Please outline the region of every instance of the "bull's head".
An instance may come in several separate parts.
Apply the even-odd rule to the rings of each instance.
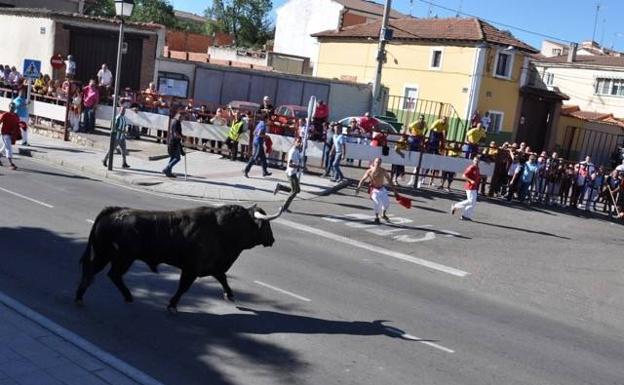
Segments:
[[[282,208],[276,213],[272,215],[268,215],[262,209],[258,208],[255,205],[248,209],[252,214],[258,226],[259,230],[259,243],[266,247],[272,246],[275,240],[273,236],[272,230],[270,225],[270,221],[278,218],[283,212]]]

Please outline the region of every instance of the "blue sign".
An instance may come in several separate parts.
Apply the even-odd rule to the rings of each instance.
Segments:
[[[24,61],[23,72],[23,76],[28,79],[35,79],[39,78],[41,71],[41,61],[29,59],[25,59]]]

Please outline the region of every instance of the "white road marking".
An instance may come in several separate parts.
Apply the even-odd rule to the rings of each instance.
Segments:
[[[48,208],[53,208],[55,207],[51,205],[37,200],[23,195],[0,187],[0,190],[13,195],[30,201]]]
[[[297,295],[297,294],[279,288],[260,281],[255,280],[254,283],[284,294],[291,296],[295,298],[306,302],[310,302],[311,300],[305,297]]]
[[[419,265],[455,276],[464,278],[471,273],[440,264],[420,258],[414,257],[403,253],[397,252],[381,247],[369,244],[338,235],[306,225],[280,218],[275,220],[275,222],[298,230],[310,233],[356,247],[367,250]]]
[[[94,220],[90,219],[86,219],[86,223],[87,222],[91,224],[94,224]]]
[[[406,333],[399,329],[387,326],[384,326],[386,330],[391,333],[401,337],[402,338],[415,341],[443,351],[449,353],[455,353],[455,351],[433,342],[424,340],[421,338]]]
[[[427,241],[432,240],[436,238],[436,234],[432,232],[427,232],[423,237],[419,238],[414,238],[407,235],[399,235],[393,236],[393,239],[403,242],[408,243],[414,243]]]

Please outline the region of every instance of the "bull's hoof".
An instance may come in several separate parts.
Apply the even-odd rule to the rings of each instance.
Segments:
[[[233,295],[229,295],[226,293],[224,293],[224,299],[229,302],[235,302],[235,299]]]
[[[172,305],[168,305],[167,308],[167,312],[168,310],[169,314],[176,315],[178,312],[177,307]]]

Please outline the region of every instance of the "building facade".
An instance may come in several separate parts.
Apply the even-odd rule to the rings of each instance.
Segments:
[[[318,55],[318,42],[311,35],[318,32],[333,29],[338,29],[375,20],[381,19],[383,15],[383,5],[368,0],[290,0],[276,10],[276,26],[273,51],[278,53],[310,59],[311,67],[314,72],[315,62]],[[393,10],[390,15],[392,19],[406,16]]]
[[[510,139],[517,123],[520,97],[520,86],[527,73],[528,55],[538,51],[507,33],[479,19],[452,18],[448,19],[400,19],[391,21],[390,26],[394,31],[394,38],[386,47],[386,60],[382,74],[382,84],[388,88],[390,96],[406,99],[428,100],[452,104],[460,119],[468,120],[476,110],[483,116],[487,111],[492,119],[489,133],[501,140]],[[318,68],[316,72],[318,76],[368,83],[373,81],[376,70],[377,41],[381,22],[372,22],[364,24],[315,34],[319,42]]]
[[[5,39],[2,54],[2,63],[17,67],[21,72],[24,59],[40,60],[42,65],[41,71],[57,79],[63,78],[64,70],[53,70],[50,63],[51,56],[60,54],[64,57],[71,53],[77,64],[76,79],[86,82],[95,76],[102,64],[107,64],[112,72],[115,73],[118,41],[118,23],[111,19],[92,17],[69,13],[52,11],[42,9],[0,8],[0,32],[5,36],[18,35],[20,39]],[[128,48],[124,56],[121,86],[136,89],[145,88],[147,84],[155,79],[156,57],[163,51],[164,39],[164,27],[154,24],[135,23],[127,22],[125,40]]]
[[[618,118],[624,118],[624,57],[578,55],[574,57],[572,55],[538,59],[533,61],[533,73],[531,81],[537,86],[550,89],[556,89],[570,97],[569,104],[577,105],[582,111],[598,112],[613,115]]]

